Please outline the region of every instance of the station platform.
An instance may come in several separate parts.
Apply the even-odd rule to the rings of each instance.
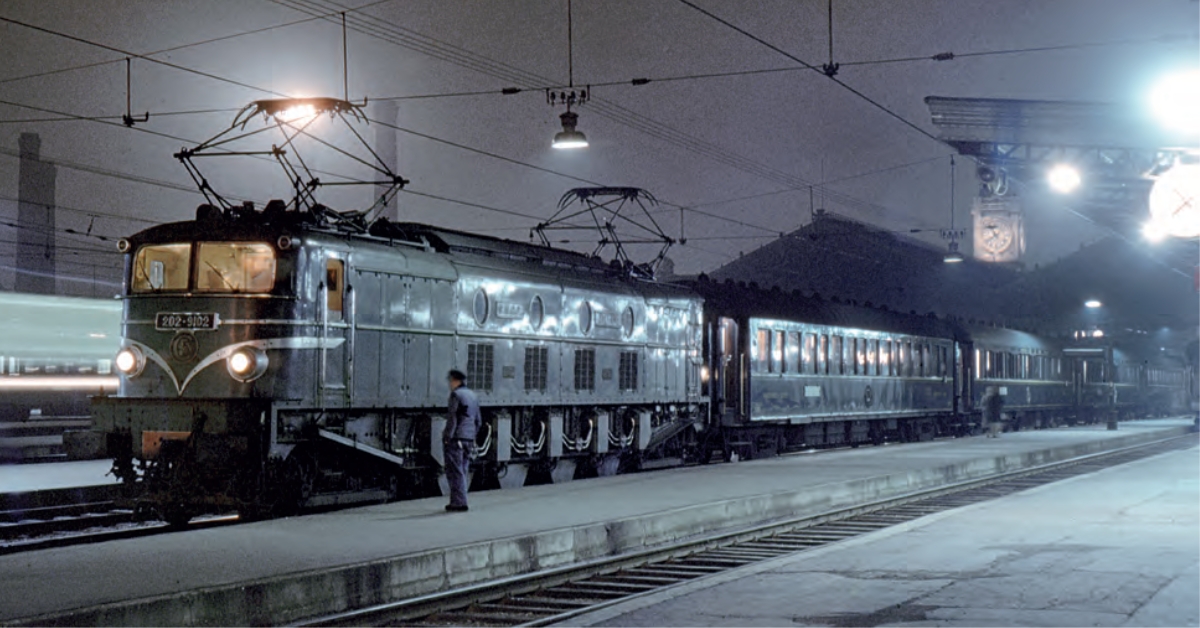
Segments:
[[[0,464],[0,493],[21,493],[37,491],[115,484],[120,481],[108,473],[112,466],[112,460],[92,460],[19,464]]]
[[[470,513],[445,513],[443,498],[409,501],[285,519],[0,556],[0,623],[24,625],[253,625],[276,624],[424,594],[452,587],[641,549],[715,531],[742,528],[784,518],[815,514],[956,482],[1161,439],[1192,430],[1190,418],[1123,422],[1115,432],[1096,426],[1003,434],[999,439],[979,437],[795,455],[755,461],[674,469],[511,490],[472,493]]]

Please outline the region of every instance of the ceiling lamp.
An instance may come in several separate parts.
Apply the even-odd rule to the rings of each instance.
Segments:
[[[568,78],[568,87],[566,91],[554,91],[550,89],[546,90],[547,103],[553,106],[560,104],[566,105],[566,111],[560,115],[562,130],[553,137],[552,147],[556,149],[575,149],[586,148],[589,144],[585,135],[576,129],[579,115],[571,111],[571,107],[584,104],[588,99],[588,89],[582,89],[577,92],[574,85],[573,64],[573,25],[571,0],[567,0]]]
[[[1057,164],[1047,173],[1047,180],[1052,189],[1063,194],[1069,194],[1078,188],[1082,181],[1080,173],[1075,167],[1069,164]]]
[[[1160,80],[1150,92],[1149,103],[1153,112],[1163,126],[1175,131],[1193,135],[1200,132],[1200,77],[1200,69],[1191,69],[1166,76]]]
[[[950,228],[941,230],[942,238],[948,240],[948,250],[942,261],[947,264],[956,264],[964,261],[964,256],[959,252],[958,241],[966,232],[955,228],[955,181],[956,166],[954,155],[950,155]]]
[[[588,141],[584,133],[576,130],[578,115],[569,110],[560,115],[563,130],[555,135],[551,146],[556,149],[571,149],[586,148],[588,145]]]
[[[958,249],[958,242],[953,240],[949,242],[947,253],[944,255],[943,262],[947,264],[961,263],[965,259]]]

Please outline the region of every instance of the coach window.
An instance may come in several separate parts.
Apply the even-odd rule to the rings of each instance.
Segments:
[[[785,350],[784,344],[785,336],[784,331],[774,331],[771,356],[772,368],[772,372],[781,373],[785,372],[785,365],[783,361],[783,357]]]
[[[831,337],[830,358],[831,363],[829,368],[830,374],[835,374],[840,375],[845,373],[845,368],[843,350],[843,337],[839,335],[835,335]]]
[[[770,330],[759,328],[756,334],[756,344],[754,348],[754,368],[756,372],[763,373],[769,372],[770,338]]]
[[[877,376],[880,374],[879,367],[879,339],[868,339],[867,359],[869,374],[873,376]]]
[[[810,374],[815,374],[818,372],[817,367],[817,334],[805,333],[803,336],[803,344],[802,359],[804,363],[802,372]]]
[[[798,373],[803,373],[800,354],[801,353],[800,334],[797,332],[788,332],[784,355],[785,370],[789,372]]]
[[[821,334],[819,340],[819,344],[817,368],[817,374],[828,374],[828,364],[829,342],[829,338],[827,334]]]
[[[331,258],[327,260],[325,281],[328,315],[328,319],[332,321],[339,321],[343,319],[344,296],[344,260]]]

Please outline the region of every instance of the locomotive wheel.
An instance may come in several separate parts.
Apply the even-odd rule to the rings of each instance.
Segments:
[[[192,511],[184,504],[168,504],[157,507],[158,515],[173,528],[184,528],[194,515]]]
[[[314,492],[316,476],[318,472],[317,464],[309,455],[303,452],[294,452],[286,460],[275,492],[277,496],[272,509],[276,516],[286,516],[296,514],[301,511]]]

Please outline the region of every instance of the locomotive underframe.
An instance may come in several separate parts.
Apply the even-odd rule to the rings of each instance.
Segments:
[[[106,433],[115,473],[132,489],[129,503],[177,523],[203,513],[235,510],[250,517],[293,513],[303,509],[437,494],[442,458],[440,438],[445,419],[439,409],[322,410],[254,400],[152,399],[97,398],[94,405],[97,429]],[[509,488],[531,483],[561,482],[630,470],[673,465],[698,460],[699,406],[628,405],[583,407],[563,406],[487,408],[477,444],[479,456],[472,464],[476,488]]]

